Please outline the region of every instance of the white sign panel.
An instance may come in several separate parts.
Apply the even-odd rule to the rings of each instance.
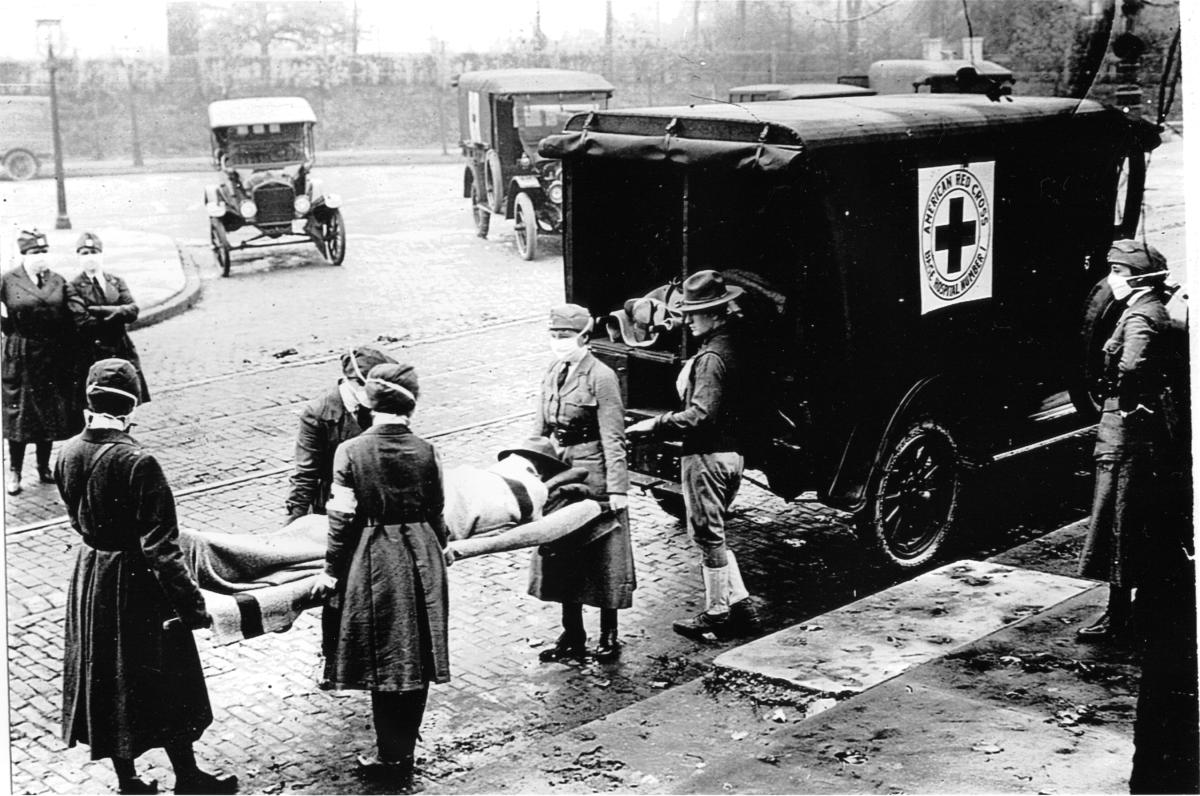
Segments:
[[[480,92],[470,91],[468,94],[468,104],[469,126],[470,140],[475,143],[482,143],[484,140],[481,133],[480,118]]]
[[[993,281],[994,161],[918,169],[919,263],[922,315],[960,303],[991,298]]]

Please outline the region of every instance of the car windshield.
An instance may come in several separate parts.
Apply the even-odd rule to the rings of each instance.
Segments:
[[[572,97],[561,95],[537,96],[517,97],[514,109],[514,126],[518,128],[522,141],[528,144],[535,144],[546,136],[562,131],[567,120],[576,113],[602,109],[605,101],[586,95]]]
[[[218,133],[218,140],[226,156],[228,166],[252,166],[279,163],[301,162],[306,159],[303,124],[298,123],[244,125],[222,129]]]

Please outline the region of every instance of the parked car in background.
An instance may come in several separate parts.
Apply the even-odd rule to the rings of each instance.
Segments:
[[[728,90],[728,102],[735,103],[781,100],[833,98],[855,96],[869,96],[877,93],[870,89],[852,85],[833,83],[797,83],[793,84],[767,83],[733,87]]]
[[[847,75],[838,77],[838,83],[866,88],[879,94],[924,93],[986,93],[1010,94],[1014,83],[1013,73],[1007,68],[988,60],[947,59],[937,60],[915,59],[891,59],[877,61],[871,64],[866,75]]]
[[[306,99],[296,97],[257,97],[212,102],[208,108],[213,164],[221,173],[221,182],[205,189],[205,203],[209,217],[212,247],[223,276],[230,275],[231,251],[312,242],[332,265],[341,265],[345,257],[346,235],[338,194],[325,192],[320,180],[310,176],[315,162],[314,126],[317,120]],[[249,227],[257,234],[233,244],[229,234]]]
[[[53,148],[49,98],[41,96],[15,96],[5,95],[0,97],[0,165],[5,173],[13,180],[28,180],[38,175],[41,159],[52,159]]]
[[[505,69],[462,73],[454,82],[458,92],[462,155],[467,159],[463,177],[463,196],[470,198],[477,235],[487,238],[493,214],[513,219],[517,251],[524,260],[533,260],[537,254],[540,235],[561,233],[563,190],[560,162],[545,159],[537,153],[538,142],[547,135],[561,131],[567,119],[578,113],[606,109],[614,87],[602,77],[591,73],[554,69]]]

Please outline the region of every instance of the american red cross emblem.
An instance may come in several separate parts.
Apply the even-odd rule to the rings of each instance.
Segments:
[[[965,247],[974,247],[976,240],[977,221],[964,221],[963,217],[964,197],[952,197],[949,201],[949,218],[947,223],[935,227],[934,250],[947,252],[947,262],[946,273],[955,274],[962,270],[962,252]]]

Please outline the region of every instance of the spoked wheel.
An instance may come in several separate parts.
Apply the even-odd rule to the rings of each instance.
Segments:
[[[36,157],[28,150],[16,149],[7,153],[4,157],[3,166],[13,180],[22,181],[33,178],[39,170],[39,163]]]
[[[225,228],[218,219],[212,218],[210,222],[210,236],[214,257],[223,277],[229,277],[231,264],[231,255],[230,246]]]
[[[1097,420],[1105,398],[1103,386],[1105,357],[1103,347],[1115,329],[1123,310],[1123,305],[1114,298],[1106,279],[1102,279],[1091,289],[1086,303],[1080,341],[1080,371],[1070,394],[1076,410],[1084,420],[1091,422]]]
[[[473,217],[476,229],[476,234],[481,238],[486,239],[489,233],[491,213],[485,204],[485,200],[478,181],[472,183],[471,190],[471,197]]]
[[[345,255],[346,234],[340,209],[334,209],[328,220],[324,225],[323,236],[325,248],[325,254],[329,262],[335,266],[339,266],[343,263]]]
[[[963,475],[958,444],[948,429],[932,419],[924,419],[912,424],[891,446],[878,478],[878,483],[868,508],[864,533],[888,564],[901,568],[914,568],[928,563],[943,550],[952,534],[961,496]]]
[[[515,203],[514,227],[517,251],[525,261],[533,260],[536,256],[538,233],[538,226],[536,214],[532,200],[527,193],[522,192],[517,195]]]

